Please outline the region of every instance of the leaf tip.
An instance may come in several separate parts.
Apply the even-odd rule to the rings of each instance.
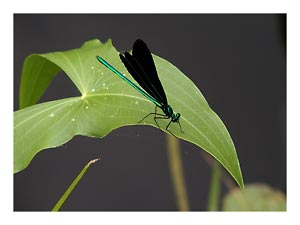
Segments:
[[[89,165],[93,164],[101,159],[102,158],[97,158],[95,159],[94,159],[90,161],[89,162],[87,165],[87,166],[91,166]]]

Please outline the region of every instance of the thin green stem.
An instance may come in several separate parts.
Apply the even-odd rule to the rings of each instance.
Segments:
[[[167,146],[169,162],[170,171],[173,183],[174,190],[176,197],[177,204],[180,211],[189,211],[189,206],[186,188],[183,169],[180,153],[180,148],[178,139],[174,137],[171,135],[166,135],[167,141]]]
[[[217,211],[218,209],[219,200],[220,194],[220,187],[221,181],[220,183],[221,173],[221,166],[219,162],[215,161],[212,168],[212,174],[210,186],[209,190],[208,207],[208,211]]]
[[[100,159],[101,158],[97,158],[97,159],[92,160],[87,164],[85,166],[69,187],[61,197],[54,207],[53,207],[52,211],[59,211],[62,206],[72,192],[75,187],[76,187],[78,183],[86,172],[90,165],[94,163]]]

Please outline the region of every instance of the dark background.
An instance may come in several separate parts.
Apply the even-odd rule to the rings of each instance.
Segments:
[[[83,42],[96,38],[105,41],[111,38],[115,47],[120,51],[130,50],[134,41],[137,37],[145,40],[152,52],[170,61],[195,82],[212,108],[225,123],[234,141],[239,158],[245,183],[264,182],[286,193],[286,27],[286,15],[258,14],[231,15],[227,14],[186,14],[172,15],[140,14],[64,15],[38,14],[30,15],[14,14],[14,109],[18,110],[18,99],[21,70],[26,56],[33,53],[43,53],[66,50],[80,47]],[[104,138],[99,139],[76,136],[69,142],[60,147],[43,151],[37,155],[26,169],[14,175],[14,211],[51,210],[55,203],[89,160],[99,157],[103,159],[91,167],[61,210],[153,210],[157,211],[168,210],[177,210],[172,184],[168,168],[168,162],[165,145],[165,136],[157,129],[145,126],[132,126],[117,129]],[[192,144],[181,141],[182,157],[189,200],[191,210],[206,210],[211,168],[201,155],[202,150]],[[66,75],[60,72],[55,78],[40,101],[46,101],[80,95]],[[227,190],[223,185],[222,194],[226,194]]]

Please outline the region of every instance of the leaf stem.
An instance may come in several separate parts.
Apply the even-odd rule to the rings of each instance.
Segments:
[[[96,159],[89,161],[81,171],[79,174],[72,183],[61,197],[54,207],[53,207],[52,211],[59,211],[62,206],[72,192],[75,187],[76,187],[78,183],[82,178],[83,176],[86,172],[90,165],[100,160],[100,158],[96,158]]]
[[[220,194],[220,187],[221,181],[220,183],[221,173],[221,166],[219,162],[215,161],[212,167],[212,174],[210,186],[209,190],[208,205],[208,211],[217,211],[218,209],[219,200]]]
[[[167,147],[169,162],[170,171],[173,183],[174,190],[176,197],[177,204],[180,211],[189,211],[189,206],[185,183],[184,179],[184,175],[181,158],[180,153],[180,148],[178,139],[168,134],[166,137],[167,143]]]
[[[234,183],[229,175],[223,171],[222,171],[220,175],[224,185],[231,191],[237,187],[235,183]],[[214,158],[205,152],[200,152],[200,153],[202,157],[211,168],[213,168],[216,161]]]

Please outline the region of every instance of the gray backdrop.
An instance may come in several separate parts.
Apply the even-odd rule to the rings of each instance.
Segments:
[[[15,14],[14,19],[14,109],[18,109],[19,84],[23,61],[28,54],[67,50],[79,47],[85,41],[96,38],[105,41],[110,37],[118,51],[130,50],[135,39],[140,38],[147,43],[152,52],[170,61],[194,81],[212,108],[225,123],[235,144],[240,161],[245,183],[264,182],[286,192],[286,61],[285,46],[286,36],[285,15],[226,15],[203,14],[173,15],[140,14],[64,15],[39,14],[29,15]],[[165,136],[157,129],[146,126],[130,126],[115,130],[103,139],[96,139],[79,136],[75,137],[69,142],[60,147],[40,152],[25,170],[14,175],[14,211],[51,210],[58,199],[88,161],[99,156],[103,159],[91,167],[61,210],[177,210],[176,202],[168,169],[168,162],[165,146]],[[208,189],[211,169],[202,156],[202,150],[192,144],[181,141],[182,155],[191,210],[206,210]],[[56,76],[40,102],[80,95],[66,75],[61,73]],[[222,194],[226,193],[227,189],[223,185]]]

